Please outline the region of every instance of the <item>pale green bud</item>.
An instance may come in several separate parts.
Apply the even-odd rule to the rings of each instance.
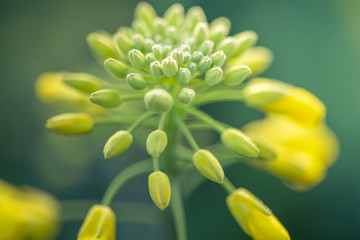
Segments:
[[[241,54],[239,58],[234,59],[234,62],[230,64],[233,65],[247,65],[252,71],[252,72],[251,76],[255,76],[260,74],[264,72],[271,64],[273,60],[273,56],[272,52],[268,49],[264,47],[254,47],[247,50],[242,54]]]
[[[144,36],[138,33],[137,33],[133,35],[132,38],[133,43],[135,48],[139,50],[142,50],[144,45],[145,38],[143,37]]]
[[[129,148],[133,141],[133,137],[128,131],[120,130],[111,136],[106,143],[103,150],[104,157],[105,159],[109,159],[116,156],[121,154],[127,150]]]
[[[116,50],[111,39],[104,35],[99,33],[90,33],[86,38],[89,45],[93,52],[99,57],[104,60],[108,58],[115,58],[117,55]]]
[[[137,90],[141,90],[146,88],[147,84],[145,78],[141,75],[137,73],[131,73],[127,75],[126,79],[128,83],[133,89]]]
[[[221,26],[226,27],[224,28],[228,29],[227,35],[229,33],[231,26],[231,22],[228,18],[224,17],[220,17],[215,19],[211,22],[210,27],[210,29],[212,29],[216,27]]]
[[[183,51],[177,48],[178,49],[175,49],[173,50],[171,55],[173,59],[178,63],[176,64],[180,64],[182,63],[184,58],[184,54]]]
[[[163,42],[163,39],[165,42],[166,38],[165,40],[161,35],[157,34],[153,36],[153,38],[154,42],[158,43],[159,42]]]
[[[145,52],[146,53],[150,53],[152,50],[153,44],[154,46],[154,41],[151,39],[147,38],[146,40],[145,38],[144,44],[144,48],[143,48]]]
[[[142,34],[144,36],[148,36],[150,32],[150,30],[146,22],[142,20],[138,19],[135,19],[132,23],[131,25],[132,27],[135,31],[136,32]]]
[[[209,37],[214,43],[218,43],[222,40],[227,36],[228,36],[229,30],[226,26],[220,25],[210,28],[210,37]]]
[[[90,94],[91,93],[101,89],[101,83],[99,79],[89,74],[85,73],[69,73],[64,75],[63,81],[65,84],[78,90],[79,91]]]
[[[128,54],[129,62],[130,60],[131,65],[139,69],[142,69],[145,65],[145,57],[143,53],[136,49],[132,49]]]
[[[117,44],[122,53],[127,54],[134,46],[134,44],[132,40],[125,34],[120,32],[120,33],[115,34],[114,39],[115,37],[115,41]]]
[[[170,39],[175,40],[178,36],[176,27],[172,26],[168,26],[170,27],[167,27],[165,35]]]
[[[163,46],[164,56],[167,56],[172,50],[174,48],[170,45],[165,45]]]
[[[134,30],[129,27],[125,26],[122,26],[118,28],[117,32],[120,33],[124,34],[125,35],[130,38],[133,34],[135,34]]]
[[[222,168],[219,162],[215,156],[210,152],[207,150],[198,150],[193,156],[193,160],[194,164],[197,169],[202,175],[210,180],[220,184],[223,182],[224,178],[224,173]]]
[[[211,59],[214,66],[222,67],[225,63],[226,59],[226,56],[223,51],[218,51],[216,52],[211,55]]]
[[[196,68],[196,64],[192,62],[190,62],[187,67],[192,75],[195,74]]]
[[[162,62],[162,71],[166,77],[172,77],[176,75],[178,71],[178,65],[176,61],[171,57],[166,57]]]
[[[118,60],[112,58],[108,58],[110,59],[105,60],[104,65],[106,70],[113,76],[120,79],[124,79],[126,76],[128,72],[128,67],[122,62]]]
[[[161,63],[159,61],[155,61],[150,64],[150,68],[151,74],[155,77],[163,77],[162,68]]]
[[[178,94],[179,95],[177,97],[179,101],[185,104],[187,104],[191,103],[194,99],[196,95],[195,91],[193,89],[187,88],[182,88]]]
[[[203,57],[198,65],[198,69],[201,73],[205,73],[206,72],[210,69],[212,62],[211,58],[207,56],[206,56],[204,57]]]
[[[195,51],[194,53],[193,51],[192,60],[192,61],[196,63],[200,61],[203,57],[203,53],[199,51]]]
[[[208,24],[203,22],[201,22],[197,24],[193,32],[193,36],[195,39],[197,43],[201,43],[205,40],[209,38],[209,31]]]
[[[205,14],[202,8],[198,6],[194,6],[188,10],[187,15],[186,13],[185,25],[188,29],[192,31],[199,22],[207,22],[207,19]]]
[[[180,85],[184,85],[188,84],[191,78],[191,73],[189,69],[180,67],[177,77],[177,80]]]
[[[217,45],[217,50],[222,50],[226,56],[228,58],[229,58],[234,54],[236,49],[237,49],[238,43],[236,39],[232,37],[228,37],[224,39]]]
[[[146,55],[145,60],[147,65],[149,66],[152,62],[156,61],[156,59],[153,53],[149,53],[147,54]]]
[[[190,52],[191,51],[191,47],[187,44],[182,44],[180,47],[180,49],[184,52]]]
[[[149,4],[145,2],[141,2],[136,6],[135,11],[135,18],[140,19],[147,23],[150,27],[151,26],[153,21],[157,16],[156,12],[153,7]]]
[[[157,60],[162,60],[163,58],[163,49],[161,45],[157,44],[156,44],[152,47],[152,51],[154,55]]]
[[[211,86],[216,84],[220,82],[223,76],[223,70],[219,67],[215,67],[206,72],[205,77],[205,82],[209,85]]]
[[[237,85],[244,81],[251,73],[251,69],[248,66],[244,65],[240,65],[231,68],[227,70],[226,71],[224,82],[228,85],[231,86]]]
[[[162,35],[164,34],[167,27],[167,23],[164,19],[160,18],[156,18],[154,22],[154,28],[156,32],[157,33]]]
[[[258,137],[254,136],[250,136],[252,141],[259,149],[259,155],[257,159],[270,161],[275,159],[277,155],[273,148],[264,140]]]
[[[234,55],[237,56],[241,55],[244,51],[251,47],[255,45],[258,39],[258,35],[255,32],[251,31],[245,31],[240,33],[239,33],[234,36],[238,41],[238,45],[236,50],[235,51]]]
[[[165,149],[167,145],[167,136],[165,132],[161,130],[158,129],[150,133],[146,141],[146,148],[148,153],[153,157],[159,157]]]
[[[214,42],[210,40],[205,40],[200,46],[199,50],[205,55],[209,55],[213,50],[214,46]]]
[[[100,90],[91,94],[90,97],[90,101],[93,102],[93,103],[106,108],[112,108],[120,106],[122,103],[122,99],[120,95],[116,90],[108,89],[103,89],[105,90]]]
[[[192,57],[190,53],[188,52],[183,52],[183,60],[181,64],[183,65],[189,63],[191,61],[191,57]]]
[[[184,11],[184,7],[180,4],[177,3],[168,8],[164,14],[164,18],[167,22],[169,25],[178,26],[182,25],[184,22],[184,15],[185,15]]]
[[[148,179],[149,191],[151,198],[155,204],[160,210],[164,210],[169,205],[171,197],[171,187],[170,182],[168,176],[164,173],[160,171],[157,171],[150,174]]]
[[[259,156],[259,151],[258,147],[254,144],[248,136],[241,131],[237,129],[233,128],[229,128],[224,131],[221,135],[221,140],[223,144],[237,153],[246,157],[253,158],[255,158]]]
[[[88,114],[82,113],[68,113],[64,114],[61,114],[53,117],[49,119],[46,123],[46,128],[54,132],[64,134],[70,135],[75,134],[83,134],[92,131],[93,127],[94,127],[94,123],[92,119]]]
[[[154,89],[148,92],[147,92],[144,98],[145,105],[148,110],[148,111],[157,112],[166,112],[170,110],[173,104],[173,99],[172,97],[166,90],[162,89]]]

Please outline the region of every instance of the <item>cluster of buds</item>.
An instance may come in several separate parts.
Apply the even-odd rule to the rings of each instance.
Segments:
[[[65,134],[81,134],[90,132],[96,126],[106,123],[113,123],[125,126],[110,136],[103,149],[105,159],[113,158],[127,151],[133,141],[133,133],[136,129],[149,128],[153,129],[145,141],[146,150],[152,159],[152,168],[128,171],[115,179],[104,198],[103,205],[97,205],[91,209],[79,234],[79,240],[93,237],[104,239],[99,234],[107,235],[106,239],[114,239],[114,214],[109,207],[115,189],[119,189],[126,179],[144,172],[151,172],[148,181],[150,197],[159,209],[164,210],[171,202],[171,181],[176,181],[180,172],[186,171],[193,166],[206,178],[221,185],[229,194],[227,201],[230,211],[242,229],[254,239],[291,239],[286,230],[266,206],[243,187],[237,190],[226,176],[221,162],[223,149],[217,152],[209,147],[201,149],[190,130],[205,126],[219,133],[222,144],[232,153],[232,158],[241,159],[250,164],[267,170],[286,181],[302,188],[313,186],[322,179],[327,168],[336,156],[336,150],[326,151],[337,147],[336,138],[324,124],[325,108],[322,102],[308,91],[276,80],[260,78],[253,78],[268,68],[273,58],[269,49],[255,46],[258,37],[254,31],[245,31],[229,37],[231,22],[223,16],[209,23],[201,7],[192,7],[186,12],[181,4],[173,4],[160,18],[150,4],[142,2],[136,7],[135,18],[130,27],[120,27],[114,35],[103,32],[90,33],[87,37],[87,41],[95,56],[102,63],[112,78],[105,80],[86,73],[49,73],[41,76],[37,84],[38,96],[45,101],[73,107],[78,112],[62,114],[49,119],[45,127],[55,132]],[[267,119],[260,123],[251,123],[243,131],[219,122],[197,108],[202,105],[222,101],[242,101],[248,106],[267,113]],[[187,147],[176,137],[180,131],[188,142]],[[181,153],[183,149],[193,152],[190,156]]]

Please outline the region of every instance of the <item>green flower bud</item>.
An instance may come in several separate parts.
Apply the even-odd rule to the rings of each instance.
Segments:
[[[205,55],[206,55],[210,54],[213,50],[214,46],[214,42],[210,40],[205,40],[200,46],[199,50]]]
[[[46,124],[46,128],[54,132],[64,134],[70,135],[75,134],[80,134],[87,133],[91,131],[92,131],[94,124],[92,119],[88,114],[82,113],[67,113],[65,114],[61,114],[53,117],[49,119],[48,120]]]
[[[191,78],[191,73],[189,69],[180,67],[177,77],[177,80],[180,85],[184,85],[188,84]]]
[[[175,26],[179,26],[183,24],[184,20],[184,15],[185,15],[184,11],[184,7],[180,4],[177,3],[168,8],[164,14],[164,18],[167,22],[170,25]]]
[[[207,19],[205,14],[202,8],[197,6],[193,6],[195,7],[190,8],[186,14],[185,25],[188,29],[192,31],[199,22],[207,22]]]
[[[247,50],[238,58],[234,59],[234,62],[230,64],[233,65],[247,65],[252,71],[252,72],[251,76],[255,76],[260,74],[264,72],[271,64],[273,60],[273,56],[272,52],[268,49],[264,47],[255,47]]]
[[[255,32],[251,31],[245,31],[240,33],[239,33],[234,36],[238,41],[238,45],[236,50],[235,51],[234,56],[238,56],[240,55],[246,50],[251,47],[255,45],[258,39],[258,35]]]
[[[153,7],[149,4],[145,2],[141,2],[136,6],[135,11],[135,18],[142,20],[148,24],[150,27],[152,24],[152,23],[157,16],[156,12]]]
[[[194,164],[197,169],[202,175],[210,180],[220,184],[223,182],[224,178],[224,173],[222,168],[219,162],[213,154],[207,150],[198,150],[193,156],[193,160]]]
[[[129,148],[133,141],[133,137],[128,131],[120,130],[111,136],[106,143],[103,150],[104,157],[105,159],[109,159],[116,156],[121,154],[127,150]]]
[[[162,68],[161,63],[159,61],[155,61],[150,64],[150,68],[151,74],[155,77],[163,77]]]
[[[162,18],[156,18],[154,22],[154,26],[155,32],[162,35],[164,34],[167,27],[167,22]]]
[[[190,63],[189,63],[187,67],[192,75],[195,74],[196,68],[196,64],[192,62]]]
[[[152,51],[156,59],[161,60],[163,59],[163,49],[161,45],[157,44],[156,44],[152,47]]]
[[[164,210],[169,205],[171,197],[171,187],[170,182],[168,176],[164,173],[160,171],[157,171],[150,174],[148,179],[149,191],[151,198],[155,204],[160,210]]]
[[[184,54],[183,51],[177,48],[178,49],[175,49],[173,50],[171,55],[174,60],[179,64],[182,64],[184,58]]]
[[[114,37],[117,44],[122,53],[127,54],[134,46],[134,44],[130,38],[123,33],[117,33]]]
[[[122,99],[120,95],[116,90],[108,89],[103,89],[105,90],[100,90],[91,94],[90,99],[91,103],[92,101],[93,103],[106,108],[112,108],[120,106],[122,103]]]
[[[172,97],[166,90],[162,89],[154,89],[148,92],[147,92],[144,98],[145,105],[148,110],[148,111],[157,112],[166,112],[170,110],[173,104],[173,100]]]
[[[141,51],[143,49],[145,38],[143,37],[144,36],[138,33],[136,33],[132,36],[132,40],[134,44],[134,46],[135,48]]]
[[[143,53],[136,49],[132,49],[128,54],[129,62],[130,60],[131,65],[139,69],[142,69],[145,65],[145,55],[144,57]]]
[[[241,131],[237,129],[231,128],[229,128],[224,131],[221,136],[221,140],[223,144],[237,153],[246,157],[253,158],[255,158],[259,156],[259,150],[257,146],[252,142],[250,138]]]
[[[105,60],[104,64],[105,68],[110,74],[116,78],[123,79],[125,78],[128,72],[128,67],[122,62],[113,58],[108,58],[110,59]]]
[[[226,56],[223,51],[218,51],[216,52],[211,55],[211,59],[214,66],[222,67],[225,64]]]
[[[161,130],[158,129],[150,133],[146,141],[146,148],[148,153],[153,157],[159,157],[165,149],[167,145],[167,136],[165,132]]]
[[[104,35],[99,33],[90,33],[86,38],[89,45],[93,52],[100,58],[104,60],[108,58],[115,58],[117,55],[116,50],[111,39]]]
[[[211,86],[216,84],[220,82],[223,76],[223,70],[219,67],[215,67],[206,72],[205,77],[205,82],[209,85]]]
[[[203,57],[203,53],[199,51],[195,51],[194,53],[193,51],[192,60],[192,61],[196,63],[200,61]]]
[[[240,65],[231,68],[226,71],[224,82],[228,85],[231,86],[237,85],[244,81],[251,73],[251,69],[248,66],[244,65]]]
[[[224,27],[228,30],[226,36],[229,32],[231,27],[231,22],[228,18],[224,17],[220,17],[215,19],[211,22],[210,26],[210,30],[211,29],[221,26]]]
[[[147,85],[146,81],[143,76],[137,73],[131,73],[127,75],[126,79],[128,83],[132,88],[136,90],[140,90],[145,89]]]
[[[181,50],[185,53],[186,52],[190,52],[191,51],[191,47],[187,44],[182,44],[180,47]]]
[[[274,160],[277,156],[277,155],[273,148],[264,140],[258,137],[254,136],[250,135],[252,141],[259,149],[259,154],[258,159],[263,160],[269,161]]]
[[[229,30],[226,26],[220,25],[210,28],[210,37],[209,37],[213,42],[217,44],[218,43],[222,40],[227,36],[228,36]]]
[[[147,65],[150,66],[151,63],[155,61],[156,61],[156,59],[153,53],[150,53],[146,54],[145,60]]]
[[[167,27],[165,35],[166,35],[166,37],[172,40],[177,40],[175,39],[179,36],[178,35],[176,27],[172,26],[168,26],[170,27]],[[170,43],[172,42],[167,42]]]
[[[183,52],[183,61],[180,63],[183,65],[189,63],[191,61],[191,57],[192,57],[190,53],[188,52]]]
[[[208,39],[209,35],[209,31],[208,24],[203,22],[201,22],[197,24],[193,32],[193,36],[195,39],[197,43],[201,43],[207,39]]]
[[[236,39],[232,37],[228,37],[224,39],[217,45],[217,50],[222,50],[226,56],[228,58],[232,57],[232,56],[235,52],[236,48],[237,50],[238,43]]]
[[[163,55],[166,56],[172,51],[173,47],[170,45],[164,45],[163,47],[163,51],[164,51]]]
[[[79,91],[90,94],[91,93],[101,89],[101,83],[99,79],[89,74],[85,73],[69,73],[64,75],[63,81],[65,84],[78,90]]]
[[[129,27],[125,26],[120,26],[122,27],[119,27],[117,31],[118,33],[122,33],[123,34],[129,38],[134,34],[135,34],[134,30]]]
[[[148,53],[152,51],[152,48],[154,44],[154,41],[153,40],[148,38],[149,39],[145,39],[144,44],[144,48],[143,48],[146,54],[147,53]]]
[[[212,62],[211,58],[207,56],[206,56],[204,57],[203,57],[198,65],[198,69],[201,73],[205,73],[206,72],[210,69]]]
[[[162,71],[166,77],[172,77],[176,75],[178,71],[178,65],[176,61],[171,57],[166,57],[162,62]]]
[[[177,97],[179,101],[185,104],[187,104],[191,103],[194,99],[196,95],[195,91],[193,89],[187,88],[182,88],[178,94],[179,95]]]
[[[147,36],[150,35],[151,29],[150,31],[149,27],[145,21],[139,19],[135,19],[132,23],[131,26],[135,31],[136,32],[142,34],[143,36]]]

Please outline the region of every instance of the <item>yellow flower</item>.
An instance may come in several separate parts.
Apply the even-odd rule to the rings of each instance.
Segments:
[[[305,126],[294,121],[286,117],[279,115],[271,115],[264,120],[251,123],[245,127],[245,132],[249,135],[259,138],[267,143],[276,153],[276,160],[254,164],[267,170],[291,184],[291,186],[299,190],[308,188],[313,186],[320,182],[324,177],[328,168],[334,161],[338,154],[338,143],[336,138],[332,131],[323,123],[316,126]]]
[[[270,209],[266,206],[257,198],[251,193],[247,190],[243,188],[239,188],[227,197],[227,204],[230,211],[234,218],[238,223],[245,233],[246,233],[256,240],[290,240],[290,237],[287,231],[279,221],[272,213]]]
[[[47,240],[54,239],[58,231],[59,205],[57,201],[53,197],[46,193],[30,187],[25,187],[19,188],[11,185],[1,180],[0,181],[0,240]]]
[[[78,235],[78,240],[89,240],[93,239],[102,240],[115,240],[115,215],[113,211],[109,207],[101,205],[94,205],[89,211],[82,225]]]

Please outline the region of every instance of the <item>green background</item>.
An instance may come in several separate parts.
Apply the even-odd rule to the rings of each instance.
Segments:
[[[360,239],[360,161],[359,112],[360,94],[360,1],[268,0],[239,0],[225,1],[203,0],[199,1],[180,1],[187,9],[194,5],[202,6],[209,20],[224,15],[232,21],[232,34],[249,29],[258,32],[260,45],[270,48],[276,57],[273,65],[263,76],[279,79],[310,90],[326,104],[328,109],[327,122],[337,135],[341,145],[341,152],[337,163],[329,170],[327,178],[315,188],[307,192],[295,192],[287,188],[278,180],[268,174],[240,164],[224,170],[235,185],[248,188],[268,205],[289,231],[293,239],[337,239]],[[100,28],[114,33],[117,27],[130,24],[136,1],[113,0],[68,0],[56,1],[34,0],[16,0],[0,2],[0,78],[1,84],[0,105],[1,109],[0,140],[1,151],[0,168],[0,178],[12,183],[32,185],[51,192],[61,200],[80,199],[99,200],[112,178],[125,166],[146,156],[144,152],[136,151],[137,147],[132,147],[129,152],[113,160],[104,161],[101,154],[104,142],[115,128],[99,128],[88,136],[65,137],[46,132],[43,127],[47,118],[62,111],[38,102],[34,94],[34,83],[39,73],[53,71],[86,71],[106,77],[105,71],[93,59],[85,41],[85,35]],[[206,182],[185,200],[189,239],[249,239],[238,227],[225,206],[225,193],[218,185]],[[261,114],[250,110],[237,103],[207,105],[205,110],[216,118],[238,127],[255,118],[260,118]],[[119,224],[117,239],[170,239],[173,235],[161,227],[151,227],[139,224]],[[123,201],[150,202],[147,190],[146,175],[133,181],[121,191],[118,200]],[[81,223],[74,221],[65,224],[58,239],[74,239]],[[172,1],[149,0],[161,15]]]

